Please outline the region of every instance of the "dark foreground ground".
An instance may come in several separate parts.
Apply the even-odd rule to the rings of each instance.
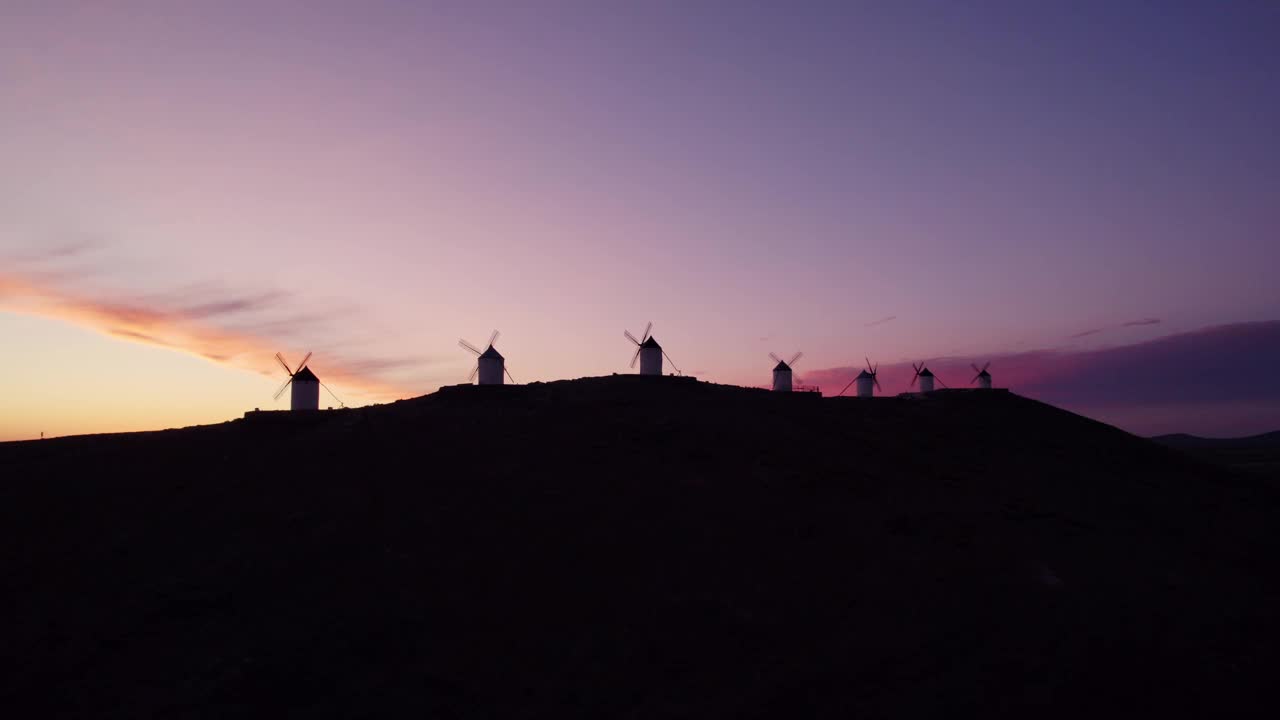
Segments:
[[[389,406],[331,413],[303,422],[244,421],[188,430],[0,445],[0,706],[8,717],[224,717],[253,711],[272,716],[565,718],[873,717],[933,714],[1019,717],[1224,715],[1274,709],[1280,661],[1278,499],[1276,488],[1097,423],[1007,393],[941,392],[922,400],[789,397],[670,379],[627,376],[505,388],[459,388]]]

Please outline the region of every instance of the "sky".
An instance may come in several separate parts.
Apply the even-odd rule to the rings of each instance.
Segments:
[[[621,331],[653,331],[682,372],[717,382],[765,386],[772,353],[804,351],[799,380],[834,395],[870,357],[889,393],[908,389],[910,362],[926,360],[948,385],[966,386],[971,362],[991,363],[995,384],[1146,434],[1178,431],[1225,436],[1280,430],[1280,389],[1271,372],[1280,364],[1280,140],[1280,4],[1272,2],[513,2],[7,2],[0,36],[0,440],[223,422],[254,408],[285,408],[271,397],[285,377],[272,355],[315,353],[310,366],[348,406],[415,396],[466,380],[474,361],[456,342],[484,343],[493,328],[517,382],[627,372],[633,349]]]

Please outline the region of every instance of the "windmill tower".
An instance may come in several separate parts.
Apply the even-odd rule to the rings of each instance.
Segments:
[[[988,362],[980,369],[974,364],[970,364],[976,373],[970,384],[977,383],[978,389],[990,390],[992,387],[992,379],[988,371],[990,363]]]
[[[874,393],[873,389],[879,389],[879,385],[877,377],[878,369],[878,364],[874,367],[869,361],[869,359],[864,357],[866,364],[866,369],[860,372],[855,380],[856,384],[856,395],[860,397],[872,398]]]
[[[631,362],[630,367],[634,368],[638,359],[640,366],[639,375],[654,375],[661,376],[663,372],[663,358],[671,363],[673,369],[679,374],[679,370],[655,339],[650,333],[654,323],[649,322],[641,339],[637,340],[629,331],[624,330],[624,336],[638,348]]]
[[[319,391],[321,384],[319,379],[306,365],[313,353],[308,352],[299,365],[296,370],[291,369],[281,354],[277,353],[274,357],[285,370],[289,377],[272,398],[278,400],[285,390],[292,387],[290,411],[319,410]]]
[[[869,360],[864,357],[866,364],[866,368],[860,372],[857,376],[846,385],[837,396],[842,396],[848,389],[852,385],[856,384],[856,396],[868,398],[873,397],[874,393],[873,388],[877,390],[881,388],[877,379],[878,365],[873,367]]]
[[[459,345],[473,354],[477,356],[477,364],[468,377],[468,384],[479,376],[478,385],[504,385],[504,376],[510,378],[514,385],[514,379],[506,369],[504,357],[496,350],[495,343],[501,333],[495,329],[491,336],[486,349],[482,351],[464,339],[459,339]]]
[[[934,390],[935,375],[928,369],[923,361],[918,365],[912,364],[915,371],[915,375],[912,380],[911,386],[914,387],[918,379],[921,393],[928,393]],[[939,380],[938,382],[945,388],[947,386]]]
[[[772,390],[775,392],[791,392],[793,388],[793,372],[792,368],[802,356],[803,352],[798,352],[788,361],[783,361],[775,353],[770,353],[769,356],[776,364],[773,369],[773,377]]]

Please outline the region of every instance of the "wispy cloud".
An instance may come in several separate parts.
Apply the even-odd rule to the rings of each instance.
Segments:
[[[1104,331],[1106,328],[1094,328],[1070,335],[1069,339],[1076,339],[1098,334]]]
[[[871,327],[881,325],[888,323],[897,319],[897,316],[888,316],[865,324],[864,327]]]
[[[216,363],[266,374],[275,372],[272,359],[277,342],[292,329],[320,327],[330,316],[323,313],[302,313],[293,308],[295,297],[277,290],[242,291],[211,283],[189,288],[140,296],[100,289],[90,289],[92,277],[67,275],[77,262],[101,248],[99,243],[83,242],[9,256],[0,265],[0,310],[55,318],[126,341],[189,353]],[[373,357],[336,351],[319,354],[314,365],[330,384],[339,384],[370,399],[389,399],[412,394],[394,375],[398,371],[414,367],[421,359],[401,357]]]
[[[107,333],[113,336],[126,339],[163,347],[173,347],[159,338],[142,332],[121,328],[108,328]]]
[[[13,253],[7,258],[10,262],[26,264],[37,264],[65,260],[71,258],[83,257],[93,251],[102,248],[104,244],[102,240],[85,237],[57,240],[43,244],[37,247]]]
[[[282,293],[276,292],[269,292],[250,296],[213,301],[181,308],[180,312],[186,317],[193,319],[199,319],[223,316],[269,309],[286,296]]]
[[[1068,339],[1077,339],[1094,335],[1113,329],[1131,327],[1151,326],[1160,324],[1162,320],[1158,318],[1146,318],[1124,322],[1116,325],[1094,328],[1073,334],[1068,336]]]

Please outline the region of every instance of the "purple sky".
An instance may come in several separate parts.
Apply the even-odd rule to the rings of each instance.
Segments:
[[[717,381],[765,385],[769,353],[803,351],[811,377],[832,377],[869,355],[886,365],[927,358],[1059,357],[1186,335],[1207,344],[1221,326],[1276,320],[1280,309],[1280,142],[1280,4],[1269,2],[700,3],[696,2],[364,2],[72,3],[6,2],[0,49],[0,333],[21,339],[25,354],[0,357],[0,397],[36,387],[8,416],[42,413],[39,367],[71,346],[97,356],[99,405],[82,419],[71,400],[39,422],[68,429],[111,429],[112,409],[145,401],[166,422],[218,420],[231,406],[180,402],[183,383],[211,383],[236,408],[271,404],[270,351],[315,351],[356,402],[420,393],[465,379],[470,367],[456,337],[479,342],[498,326],[512,370],[521,381],[623,371],[631,355],[620,331],[655,321],[655,334],[683,369]],[[1097,415],[1138,432],[1177,429],[1227,435],[1280,428],[1280,401],[1265,393],[1210,412],[1134,397]],[[1097,397],[1072,396],[1074,384],[1002,383],[1068,406],[1095,408]],[[154,363],[160,388],[102,389],[136,363]],[[177,348],[214,361],[220,376],[154,357]],[[1182,395],[1180,367],[1155,368],[1171,396]],[[28,436],[31,423],[6,421],[0,437]],[[1275,342],[1258,348],[1269,367],[1280,361]]]

